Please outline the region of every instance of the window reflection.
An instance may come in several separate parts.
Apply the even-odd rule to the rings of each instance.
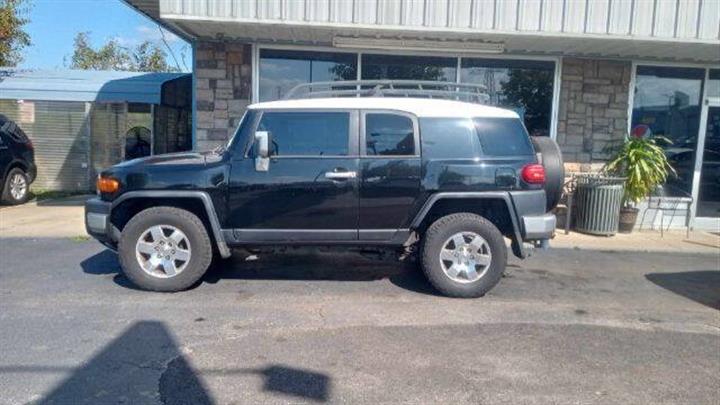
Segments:
[[[280,99],[292,88],[301,83],[346,80],[357,80],[357,55],[352,53],[339,53],[261,49],[260,54],[260,62],[259,66],[260,72],[259,97],[260,101],[267,101]]]
[[[461,82],[466,83],[481,84],[485,86],[490,97],[490,104],[515,110],[523,119],[530,134],[534,136],[550,136],[550,131],[555,63],[549,61],[507,60],[472,58],[462,58]]]
[[[436,57],[393,55],[380,55],[364,54],[362,57],[362,79],[369,80],[379,79],[412,80],[451,81],[456,81],[456,74],[457,58]]]
[[[705,69],[671,67],[637,66],[636,81],[632,118],[632,126],[643,124],[648,125],[654,135],[662,136],[670,140],[671,144],[664,145],[668,159],[677,172],[677,177],[669,178],[666,187],[668,193],[682,194],[691,192],[696,146],[699,128],[700,102]]]
[[[377,114],[373,113],[366,115],[366,129],[365,133],[366,149],[366,154],[369,156],[380,155],[395,156],[414,155],[414,132],[412,120],[408,117],[392,114]]]

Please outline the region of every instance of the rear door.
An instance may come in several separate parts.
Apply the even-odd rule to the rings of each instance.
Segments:
[[[360,142],[360,171],[359,234],[361,240],[387,240],[392,238],[397,229],[405,227],[409,221],[409,217],[420,194],[421,162],[418,123],[417,118],[409,114],[399,112],[379,110],[366,110],[361,113]]]
[[[272,241],[281,240],[314,241],[356,240],[358,224],[358,154],[357,145],[358,111],[331,111],[327,110],[303,111],[292,110],[288,111],[267,111],[262,113],[257,124],[256,130],[269,132],[270,144],[270,158],[268,171],[259,171],[255,169],[253,149],[243,160],[233,162],[230,178],[230,222],[235,231],[236,239],[243,241]]]

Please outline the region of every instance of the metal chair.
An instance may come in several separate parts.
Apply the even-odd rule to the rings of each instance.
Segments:
[[[660,225],[661,237],[664,237],[664,230],[669,230],[676,213],[684,208],[686,211],[686,221],[689,221],[691,207],[694,201],[692,195],[684,190],[668,184],[658,188],[656,193],[648,197],[648,205],[641,218],[639,230],[643,230],[642,229],[646,215],[650,209],[655,210],[652,220],[653,225],[657,217],[658,212],[662,213],[660,220]],[[666,229],[664,223],[665,212],[672,212],[672,214]],[[689,234],[690,230],[689,223],[686,222],[686,238],[689,238]],[[679,207],[683,203],[687,204],[685,208]]]

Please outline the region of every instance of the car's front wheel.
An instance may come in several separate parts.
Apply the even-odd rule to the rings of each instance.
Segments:
[[[28,177],[22,169],[18,168],[13,168],[8,173],[2,192],[2,202],[13,205],[25,203],[28,199],[29,195],[29,182]]]
[[[484,295],[498,283],[505,269],[507,260],[507,249],[503,236],[491,222],[481,216],[470,213],[459,213],[445,216],[435,221],[427,230],[424,236],[422,246],[422,268],[431,284],[444,295],[452,297],[472,298]]]
[[[139,287],[147,290],[169,292],[179,291],[189,288],[203,276],[212,261],[212,245],[204,224],[196,215],[186,210],[173,207],[156,207],[144,210],[134,216],[126,225],[122,232],[118,247],[120,263],[125,276]]]

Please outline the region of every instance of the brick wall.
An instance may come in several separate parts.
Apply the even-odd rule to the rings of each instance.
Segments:
[[[599,168],[608,157],[606,150],[607,146],[624,138],[627,131],[629,86],[631,71],[631,61],[624,61],[564,58],[562,64],[561,90],[558,117],[557,140],[563,153],[568,172],[589,171]]]
[[[251,46],[247,44],[236,43],[206,42],[201,41],[196,44],[195,64],[194,68],[196,76],[196,130],[197,150],[208,150],[226,142],[233,133],[251,99]]]

